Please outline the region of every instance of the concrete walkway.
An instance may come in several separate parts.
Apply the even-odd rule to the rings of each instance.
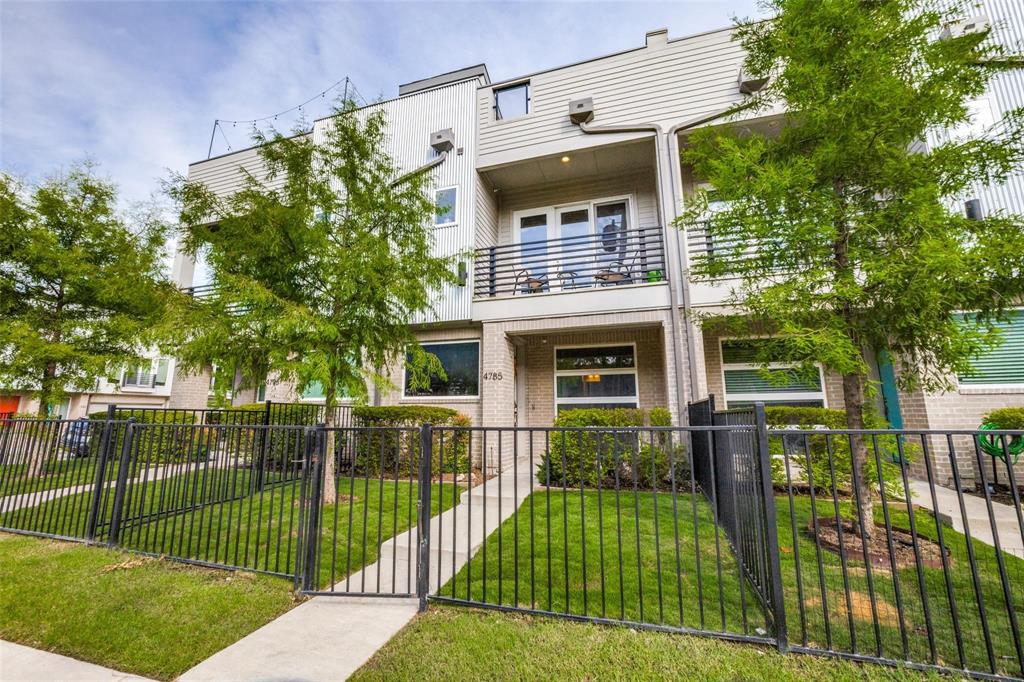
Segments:
[[[95,489],[95,482],[69,487],[35,491],[16,495],[10,495],[0,498],[0,513],[5,513],[27,507],[32,507],[64,497],[81,493],[90,492]],[[134,479],[132,483],[153,482],[177,473],[174,467],[153,467],[144,471]],[[104,489],[116,485],[116,480],[109,480],[104,483]]]
[[[322,596],[313,598],[189,670],[178,679],[184,682],[325,682],[345,679],[361,666],[417,614],[418,601],[405,597]],[[434,592],[468,561],[490,533],[512,515],[533,489],[532,471],[527,462],[519,462],[518,472],[508,471],[463,493],[457,506],[431,518],[430,591]],[[381,544],[380,560],[333,586],[336,592],[373,592],[381,594],[400,594],[415,592],[415,528]]]
[[[56,681],[77,682],[148,682],[147,678],[132,675],[60,655],[0,640],[0,682],[52,682]]]
[[[932,495],[927,482],[913,480],[911,487],[914,493],[913,503],[931,510],[942,520],[947,522],[957,531],[966,534],[964,524],[964,515],[960,508],[959,495],[953,490],[939,486],[935,486],[935,496],[937,503],[937,509],[933,509]],[[992,501],[992,507],[1001,550],[1024,559],[1024,540],[1017,513],[1012,506]],[[990,517],[985,499],[980,496],[964,494],[963,498],[964,508],[971,537],[991,546],[995,546]]]

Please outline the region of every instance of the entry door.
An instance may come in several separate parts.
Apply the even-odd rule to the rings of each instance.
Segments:
[[[526,271],[526,278],[517,278],[519,286],[523,288],[523,293],[532,293],[547,290],[550,275],[548,260],[548,240],[552,238],[549,234],[549,217],[547,211],[538,211],[516,215],[516,224],[520,246],[520,267]]]

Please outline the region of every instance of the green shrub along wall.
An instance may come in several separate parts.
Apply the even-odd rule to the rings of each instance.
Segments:
[[[996,429],[1007,430],[1024,430],[1024,406],[1003,408],[994,410],[983,417],[982,423]]]
[[[194,428],[194,415],[178,412],[117,410],[113,415],[114,420],[123,422],[133,417],[137,424],[158,426],[154,429],[139,431],[146,434],[135,445],[132,456],[137,458],[143,465],[169,462],[204,461],[216,447],[218,435],[215,430],[207,427]],[[109,451],[112,458],[120,457],[127,428],[121,423],[112,427]],[[98,455],[102,445],[102,429],[94,429],[90,436],[90,456]],[[89,420],[102,421],[108,419],[108,413],[104,411],[88,414]]]
[[[463,429],[472,423],[467,416],[453,409],[434,406],[401,405],[397,406],[358,406],[353,408],[353,421],[357,427],[373,427],[389,429],[385,431],[357,432],[353,435],[354,444],[348,445],[354,450],[356,471],[361,474],[410,476],[418,473],[420,446],[419,427],[426,423],[442,428],[432,433],[432,473],[436,475],[444,473],[470,473],[469,449],[469,432]],[[459,430],[446,430],[442,427],[459,427]]]
[[[772,478],[776,485],[785,485],[789,482],[811,484],[817,489],[831,494],[834,488],[844,492],[852,490],[852,461],[849,437],[841,434],[832,435],[828,440],[825,436],[773,436],[769,430],[769,452],[772,456]],[[868,451],[868,460],[865,469],[865,481],[872,490],[879,491],[879,461],[881,464],[881,479],[889,496],[901,497],[905,494],[899,462],[901,444],[903,459],[913,462],[919,446],[905,441],[899,445],[896,436],[881,436],[876,438],[879,454],[877,463],[871,437],[865,438]],[[765,408],[768,429],[793,429],[806,430],[823,428],[842,430],[846,429],[846,410],[822,408],[778,406]],[[865,426],[870,429],[889,429],[888,422],[876,415],[868,415]],[[830,473],[830,464],[835,466],[835,486]],[[811,481],[806,474],[808,458],[810,462]],[[788,478],[786,470],[786,460],[783,455],[787,456],[790,464]]]
[[[654,408],[648,411],[639,409],[583,409],[562,411],[556,419],[553,428],[563,427],[574,430],[556,431],[550,435],[548,450],[542,455],[537,474],[539,482],[546,485],[571,487],[626,486],[647,490],[671,488],[674,482],[677,487],[689,479],[689,463],[684,445],[676,434],[666,431],[648,431],[614,430],[648,426],[671,426],[671,414],[666,408]],[[598,432],[577,429],[583,427],[598,427],[611,430]]]

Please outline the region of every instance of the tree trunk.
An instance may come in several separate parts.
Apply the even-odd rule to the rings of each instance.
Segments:
[[[850,440],[851,450],[854,498],[858,524],[862,538],[869,542],[874,538],[873,498],[873,490],[866,480],[866,466],[868,459],[868,451],[864,436],[853,435]],[[863,378],[857,374],[848,374],[843,376],[843,392],[846,411],[847,429],[856,430],[864,428],[863,410],[865,398]]]
[[[337,426],[336,411],[337,398],[336,394],[337,378],[333,369],[330,373],[329,381],[325,391],[325,423],[327,431],[322,455],[324,459],[324,476],[322,488],[322,504],[335,504],[337,500],[337,490],[335,460],[335,433],[333,429]]]

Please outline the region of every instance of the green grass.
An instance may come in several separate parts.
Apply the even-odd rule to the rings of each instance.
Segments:
[[[134,485],[126,499],[118,546],[146,552],[289,575],[295,571],[301,515],[301,480],[285,480],[280,473],[267,473],[263,490],[254,490],[252,474],[248,469],[203,469]],[[339,504],[323,506],[320,540],[321,556],[318,585],[323,588],[377,560],[380,543],[415,525],[419,485],[412,482],[361,478],[338,478]],[[83,492],[0,515],[0,526],[73,537],[84,537],[93,494]],[[458,501],[451,484],[433,484],[432,514],[438,513]],[[106,539],[115,499],[111,488],[102,495],[98,540]]]
[[[0,465],[0,496],[10,496],[74,486],[95,484],[96,459],[91,457],[68,459],[47,459],[41,475],[32,477],[26,475],[28,464],[16,464]],[[108,478],[116,469],[116,462],[111,462],[108,467]]]
[[[192,567],[143,557],[136,554],[24,536],[0,534],[0,638],[137,674],[169,680],[288,610],[295,604],[289,581],[268,576]]]
[[[677,495],[679,560],[671,493],[620,493],[621,529],[617,522],[615,493],[604,492],[599,505],[596,490],[535,492],[440,593],[444,596],[543,610],[697,629],[756,634],[767,625],[748,583],[738,579],[735,559],[721,531],[715,548],[716,529],[702,496]],[[850,607],[846,604],[842,563],[839,556],[821,548],[822,577],[817,574],[818,547],[805,529],[812,516],[810,499],[798,496],[793,505],[798,549],[795,553],[788,498],[777,498],[779,537],[789,636],[792,643],[875,655],[931,663],[928,631],[933,634],[937,664],[961,668],[942,568],[922,568],[923,593],[915,567],[895,572],[871,568],[879,635],[877,641],[864,563],[848,562],[846,577],[851,591]],[[990,668],[964,536],[943,525],[943,539],[952,552],[950,584],[958,610],[966,667],[982,671]],[[974,549],[997,672],[1020,675],[1004,594],[993,548],[975,541]],[[1005,555],[1018,622],[1024,624],[1024,561]],[[937,537],[936,520],[921,510],[915,516],[916,530],[921,537]],[[909,514],[890,509],[893,526],[909,528]],[[835,515],[831,500],[817,505],[819,516]],[[896,595],[898,585],[904,619],[900,621]],[[924,618],[924,599],[928,600],[930,623]],[[884,518],[880,503],[875,508],[879,521]],[[749,621],[741,620],[745,603]],[[600,571],[602,554],[605,568],[603,579]],[[851,617],[856,648],[850,635]],[[797,555],[800,562],[798,589]]]
[[[902,669],[857,664],[803,655],[782,655],[766,647],[731,643],[711,638],[638,631],[545,618],[448,607],[432,606],[428,612],[419,616],[353,675],[352,680],[410,680],[433,679],[456,680],[504,679],[535,680],[676,679],[725,680],[771,680],[805,682],[809,680],[856,681],[939,679],[939,675],[925,675]]]

